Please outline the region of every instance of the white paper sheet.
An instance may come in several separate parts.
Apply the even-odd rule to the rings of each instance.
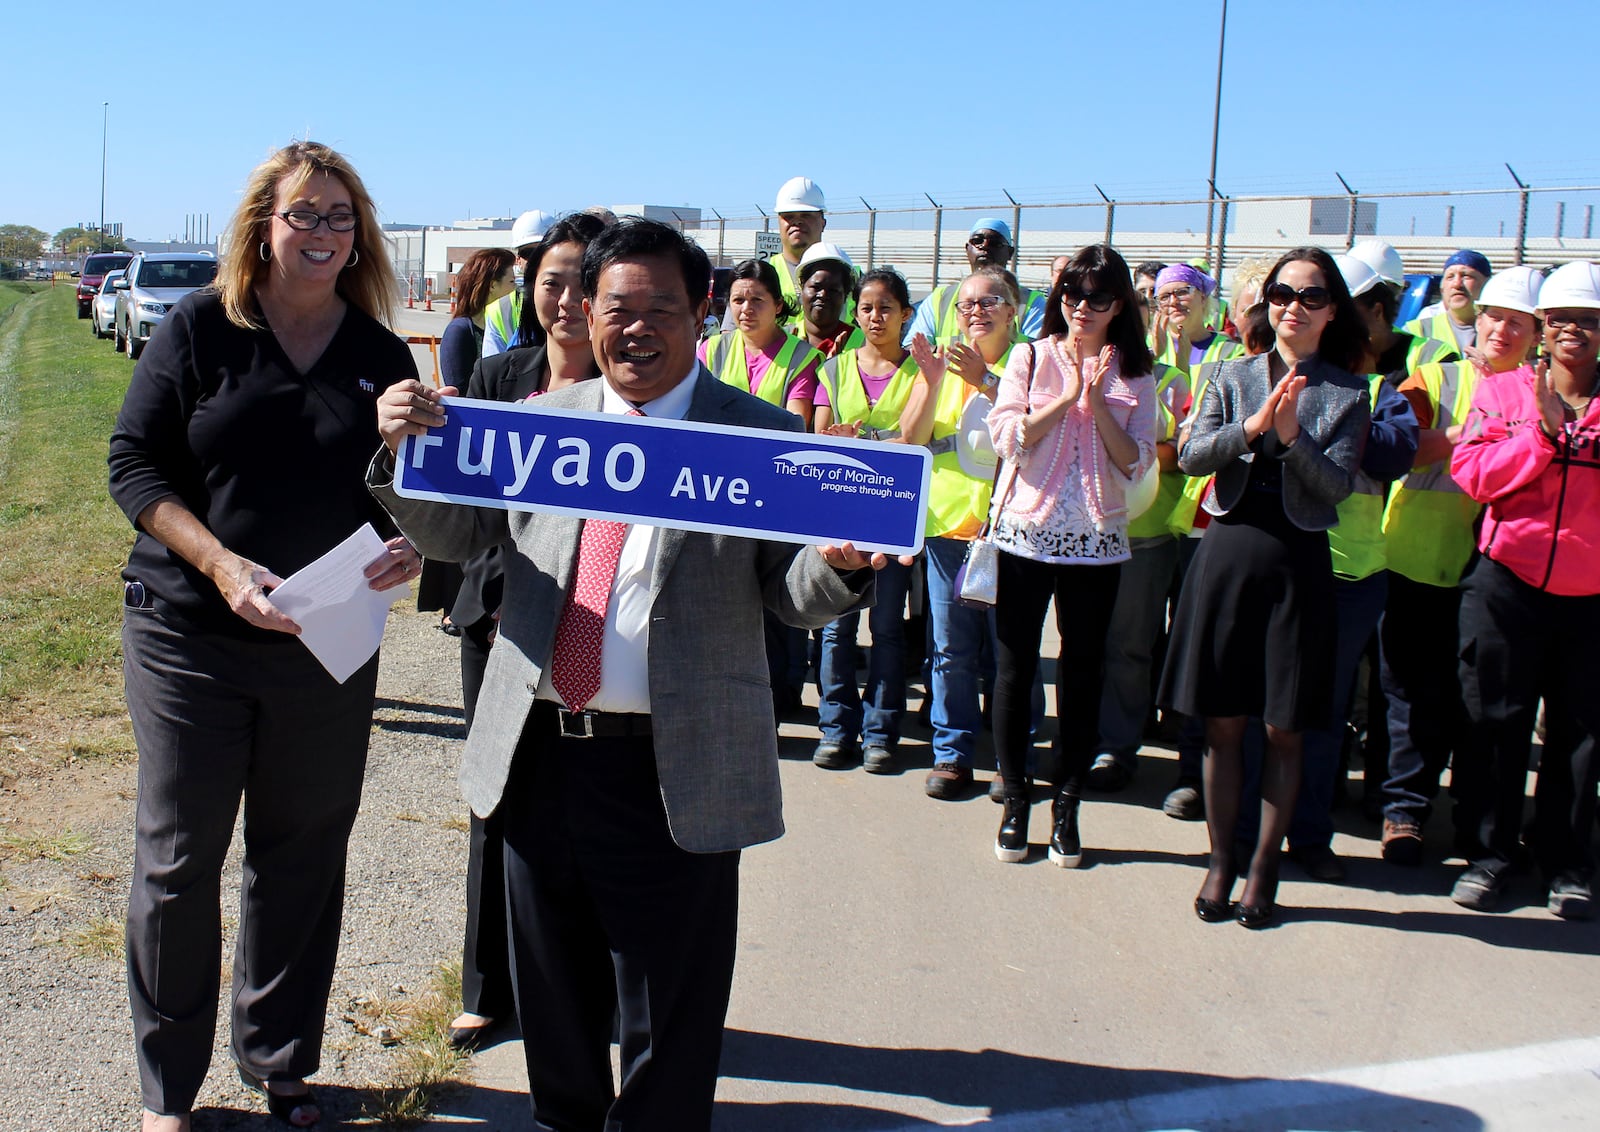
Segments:
[[[409,594],[409,587],[403,584],[381,591],[372,590],[363,574],[364,568],[385,552],[385,544],[370,524],[365,524],[343,542],[296,573],[271,592],[269,601],[301,626],[300,640],[341,685],[375,654],[381,642],[386,616],[393,603]]]

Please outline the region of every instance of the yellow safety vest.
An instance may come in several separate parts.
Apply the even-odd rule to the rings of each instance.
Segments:
[[[857,350],[843,352],[828,360],[823,367],[836,422],[845,423],[860,420],[872,438],[888,440],[898,438],[900,416],[909,395],[919,367],[908,353],[876,403],[870,405],[859,367]]]
[[[1335,576],[1350,581],[1359,581],[1385,568],[1386,560],[1383,520],[1385,485],[1357,469],[1352,493],[1337,505],[1338,524],[1328,532],[1330,552]],[[1379,391],[1383,383],[1383,375],[1369,375],[1369,383],[1372,411],[1376,410]]]
[[[762,400],[779,407],[785,407],[791,386],[807,366],[814,361],[819,367],[823,359],[820,352],[803,340],[785,333],[783,344],[768,366],[761,383],[753,393]],[[730,333],[718,334],[707,339],[706,365],[723,383],[750,392],[750,375],[742,333],[736,330]]]
[[[952,375],[942,383],[934,414],[933,427],[928,446],[933,455],[933,466],[927,503],[926,533],[930,537],[952,537],[969,540],[976,535],[988,513],[994,477],[975,478],[962,470],[957,453],[956,428],[970,399],[984,395]],[[1013,345],[989,370],[998,377],[1003,375]]]
[[[1460,347],[1456,336],[1452,329],[1452,321],[1447,312],[1441,311],[1426,320],[1419,319],[1413,320],[1400,329],[1405,333],[1438,341],[1460,356]],[[1440,362],[1445,359],[1432,359]]]
[[[1449,457],[1432,464],[1414,468],[1393,485],[1383,519],[1389,569],[1419,583],[1445,588],[1456,587],[1474,548],[1473,527],[1481,506],[1464,493],[1451,476]],[[1425,364],[1415,374],[1422,379],[1433,413],[1432,428],[1445,429],[1465,422],[1479,378],[1475,367],[1465,362]]]
[[[515,291],[490,305],[485,312],[485,319],[489,326],[493,327],[498,337],[507,349],[518,344],[518,329],[520,324],[523,296],[520,290]]]
[[[1211,475],[1184,477],[1179,499],[1169,514],[1168,529],[1177,537],[1187,537],[1193,530],[1199,507],[1213,478]],[[1196,369],[1194,375],[1194,388],[1191,400],[1191,417],[1198,408],[1212,373],[1220,363],[1212,364],[1203,362]]]
[[[1417,372],[1423,365],[1431,363],[1443,363],[1461,360],[1461,353],[1452,335],[1451,341],[1446,343],[1434,338],[1414,335],[1406,356],[1406,372],[1407,376]]]
[[[1187,477],[1180,471],[1160,472],[1156,499],[1149,509],[1128,524],[1128,537],[1133,538],[1154,538],[1170,533],[1173,515],[1183,502],[1183,490]],[[1186,376],[1174,366],[1157,363],[1154,370],[1157,394],[1157,441],[1171,443],[1176,437],[1178,422],[1162,397],[1174,381]]]
[[[1227,337],[1219,331],[1215,335],[1205,350],[1199,363],[1195,368],[1245,356],[1248,352],[1242,343]],[[1156,354],[1156,362],[1176,366],[1178,362],[1173,355],[1173,341],[1169,336]]]

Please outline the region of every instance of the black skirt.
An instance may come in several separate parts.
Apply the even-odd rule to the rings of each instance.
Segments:
[[[1331,718],[1336,619],[1334,582],[1326,532],[1300,530],[1286,518],[1278,485],[1256,476],[1236,510],[1211,522],[1184,580],[1161,679],[1160,705],[1196,717],[1256,716],[1281,729],[1299,731],[1328,727]]]

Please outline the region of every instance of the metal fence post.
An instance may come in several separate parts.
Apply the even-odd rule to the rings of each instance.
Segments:
[[[718,223],[717,266],[723,266],[725,262],[725,241],[727,220],[714,208],[713,213],[718,217]]]
[[[1455,212],[1455,206],[1452,204],[1446,206],[1446,212],[1444,236],[1449,237],[1453,236]]]
[[[933,258],[931,288],[937,288],[939,284],[939,265],[942,228],[942,207],[930,195],[923,193],[934,207]]]
[[[763,218],[763,231],[770,231],[770,216],[758,205],[756,205],[757,210]]]
[[[868,212],[868,221],[866,255],[866,270],[870,271],[874,268],[875,246],[875,235],[877,215],[875,209],[863,198],[858,197],[866,208]]]
[[[1529,188],[1507,163],[1506,168],[1520,189],[1519,213],[1513,263],[1518,266],[1524,263],[1529,205]]]
[[[1106,203],[1106,220],[1104,238],[1104,243],[1111,245],[1114,228],[1115,201],[1104,193],[1098,184],[1094,184],[1095,189]]]
[[[1349,198],[1347,221],[1347,250],[1354,246],[1358,215],[1358,198],[1356,193],[1342,176],[1336,170],[1335,175],[1348,194]]]
[[[1002,192],[1012,204],[1012,239],[1013,253],[1011,260],[1011,270],[1014,276],[1019,274],[1020,255],[1021,207],[1010,193],[1002,188]]]
[[[1564,225],[1565,201],[1558,201],[1556,205],[1556,212],[1554,232],[1555,239],[1559,240],[1564,237]]]
[[[1594,206],[1591,204],[1585,206],[1583,233],[1583,237],[1585,240],[1592,238]]]
[[[1230,201],[1227,196],[1219,194],[1220,206],[1219,224],[1216,234],[1216,244],[1217,254],[1214,277],[1220,285],[1226,260],[1226,238]]]

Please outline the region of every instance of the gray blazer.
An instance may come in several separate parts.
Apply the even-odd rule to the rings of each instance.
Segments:
[[[1179,455],[1179,467],[1192,477],[1215,473],[1216,504],[1224,514],[1242,501],[1249,479],[1251,458],[1277,458],[1283,462],[1283,498],[1286,515],[1295,526],[1308,531],[1326,530],[1338,525],[1337,505],[1351,494],[1367,438],[1370,419],[1370,393],[1367,381],[1314,356],[1301,363],[1298,372],[1309,378],[1297,404],[1301,433],[1295,443],[1285,448],[1271,430],[1258,440],[1255,454],[1244,436],[1244,420],[1262,406],[1271,390],[1270,353],[1222,363],[1207,384]]]
[[[663,528],[653,574],[648,666],[655,757],[669,827],[676,844],[693,853],[733,850],[777,838],[783,833],[775,724],[764,645],[763,608],[770,608],[787,624],[813,629],[872,603],[872,571],[840,574],[810,547]],[[568,584],[574,574],[582,519],[403,499],[392,491],[392,460],[385,448],[369,468],[368,486],[424,557],[457,562],[511,537],[516,552],[507,554],[504,597],[498,635],[491,652],[460,774],[460,786],[474,813],[486,818],[499,804],[543,672],[551,657]],[[719,381],[700,366],[687,420],[798,431],[799,418]],[[600,411],[602,382],[591,380],[541,398],[541,406]]]

